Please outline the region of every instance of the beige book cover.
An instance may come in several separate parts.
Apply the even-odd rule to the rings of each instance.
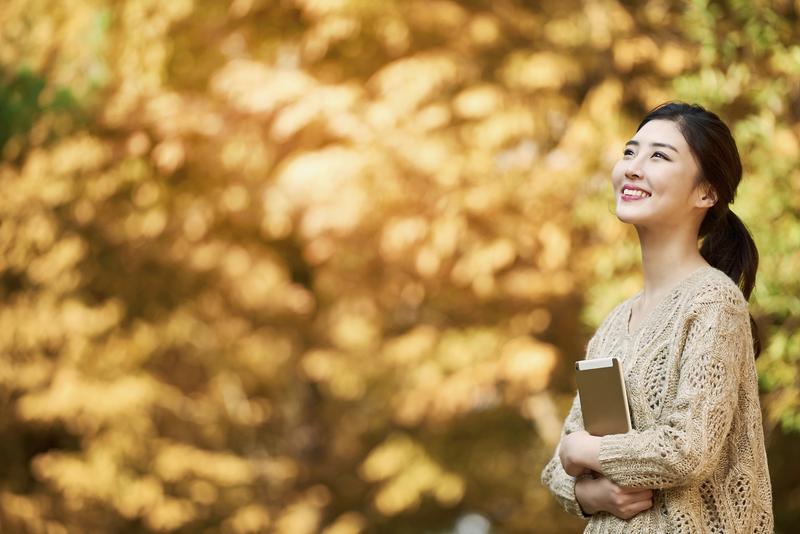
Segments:
[[[632,429],[629,407],[621,363],[618,357],[608,357],[576,361],[576,375],[579,397],[585,429],[592,435],[597,436],[625,433]]]

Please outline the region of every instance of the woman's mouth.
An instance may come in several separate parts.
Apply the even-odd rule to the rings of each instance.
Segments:
[[[650,194],[641,190],[633,189],[623,188],[621,195],[621,199],[627,201],[633,201],[645,199],[650,197]]]

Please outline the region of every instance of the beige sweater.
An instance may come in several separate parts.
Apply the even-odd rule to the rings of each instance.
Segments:
[[[556,451],[541,473],[541,480],[566,510],[589,521],[583,533],[726,533],[773,533],[772,493],[765,448],[747,302],[734,282],[721,271],[705,265],[679,282],[629,334],[628,327],[632,304],[642,296],[642,290],[613,309],[588,343],[586,359],[616,355],[622,360],[632,415],[633,431],[601,437],[599,459],[603,475],[621,486],[654,489],[654,506],[626,521],[605,512],[585,516],[574,496],[575,478],[565,474]],[[584,429],[577,393],[562,430],[562,435]]]

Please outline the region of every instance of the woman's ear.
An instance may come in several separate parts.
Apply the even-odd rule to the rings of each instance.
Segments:
[[[698,207],[710,207],[717,203],[717,195],[714,189],[709,184],[704,184],[699,188],[698,199]]]

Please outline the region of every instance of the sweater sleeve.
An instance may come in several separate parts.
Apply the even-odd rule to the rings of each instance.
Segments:
[[[678,383],[673,402],[667,401],[661,423],[649,429],[633,430],[623,434],[606,435],[600,438],[599,458],[602,474],[620,486],[659,489],[682,486],[705,479],[719,461],[737,406],[740,364],[743,358],[751,356],[748,350],[752,337],[746,302],[742,299],[735,303],[728,297],[693,304],[683,350],[680,356]]]
[[[575,485],[577,478],[569,475],[565,472],[559,458],[559,447],[557,446],[553,455],[541,473],[541,482],[553,495],[567,512],[586,519],[592,516],[583,512],[575,495]],[[561,433],[561,438],[572,432],[583,430],[583,424],[578,395],[576,394],[569,412],[565,420]]]

